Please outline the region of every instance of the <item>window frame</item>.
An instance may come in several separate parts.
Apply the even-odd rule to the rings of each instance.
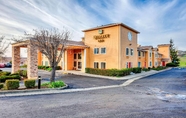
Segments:
[[[133,48],[130,48],[130,56],[134,56],[134,49]],[[131,55],[131,53],[133,54]],[[131,50],[132,50],[132,51]],[[132,53],[133,52],[133,53]]]
[[[99,54],[99,48],[97,47],[95,47],[93,51],[94,54],[97,55]],[[95,49],[98,49],[98,53],[95,53]],[[96,50],[96,52],[97,52],[97,51]]]
[[[100,54],[106,54],[106,47],[102,47],[101,46],[100,51],[101,49]],[[105,48],[105,53],[102,53],[102,49]]]
[[[125,52],[126,56],[129,56],[130,52],[130,50],[127,46],[126,48],[126,51]],[[127,48],[128,50],[128,55],[127,52]]]
[[[138,57],[141,57],[141,51],[138,51]],[[140,55],[139,56],[139,54],[140,54]]]
[[[106,69],[106,62],[100,62],[100,65],[101,69]],[[105,63],[105,68],[102,68],[102,63]]]
[[[94,64],[94,69],[99,69],[99,64],[100,63],[96,61],[92,64]],[[97,68],[95,68],[95,63],[97,63],[98,64]]]

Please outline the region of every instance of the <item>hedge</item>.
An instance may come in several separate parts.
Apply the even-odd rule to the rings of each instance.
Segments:
[[[6,82],[4,81],[11,79],[16,79],[20,80],[21,79],[20,75],[13,75],[9,76],[3,75],[4,76],[0,76],[0,83],[2,82]]]
[[[99,69],[89,68],[85,68],[85,72],[87,73],[100,75],[109,76],[123,76],[130,75],[130,74],[133,70],[133,68],[125,69],[119,69],[121,70],[115,69]]]
[[[53,69],[49,66],[38,66],[38,69],[43,69],[44,70],[51,71]],[[62,67],[58,66],[57,65],[56,70],[61,70],[61,68]]]
[[[27,77],[27,70],[19,70],[14,74],[19,74],[20,76]]]
[[[0,76],[6,75],[10,75],[11,73],[10,72],[2,71],[0,72]]]
[[[26,88],[34,88],[35,86],[35,79],[30,79],[28,80],[24,80],[24,84]]]
[[[167,62],[166,67],[177,67],[178,65],[179,64],[172,63],[168,63]]]
[[[19,87],[19,80],[13,79],[9,80],[6,80],[5,85],[5,86],[7,90],[18,89]]]
[[[133,68],[132,72],[135,73],[141,73],[142,68],[138,67],[134,68]]]
[[[0,88],[1,90],[4,86],[4,84],[2,83],[0,83]]]

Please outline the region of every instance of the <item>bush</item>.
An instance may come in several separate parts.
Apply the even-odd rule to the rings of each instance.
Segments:
[[[0,83],[0,88],[1,90],[4,86],[4,84],[2,83]]]
[[[35,79],[27,79],[29,80],[24,80],[24,84],[26,88],[34,88],[35,86]]]
[[[133,68],[132,72],[135,73],[141,73],[141,68],[139,67],[135,67],[137,68]]]
[[[25,64],[19,67],[23,68],[27,68],[27,65]]]
[[[16,79],[20,80],[21,77],[18,75],[14,75],[8,76],[2,75],[4,76],[0,76],[0,82],[5,82],[7,80],[12,79]]]
[[[61,68],[62,67],[58,66],[57,65],[56,70],[61,70]]]
[[[19,87],[19,80],[13,79],[9,80],[6,80],[5,85],[5,86],[7,90],[18,89]]]
[[[46,70],[50,72],[51,70],[52,72],[52,68],[47,68]]]
[[[50,83],[51,82],[42,84],[43,87],[54,88],[59,88],[65,86],[65,83],[62,81],[58,81],[54,82]]]
[[[15,73],[18,73],[20,76],[27,77],[27,70],[19,70]]]
[[[178,65],[174,63],[168,63],[167,62],[166,67],[177,67]]]
[[[10,75],[11,73],[10,72],[2,71],[0,72],[0,76],[6,75]]]
[[[87,73],[100,75],[109,76],[117,76],[117,77],[121,76],[130,75],[130,73],[131,73],[133,69],[132,68],[126,69],[119,69],[121,70],[115,69],[99,69],[89,68],[85,68],[85,72]]]
[[[146,72],[151,70],[148,70],[150,69],[145,68],[141,69]]]

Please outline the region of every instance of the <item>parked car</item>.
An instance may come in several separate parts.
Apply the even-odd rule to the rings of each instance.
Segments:
[[[0,63],[0,68],[4,68],[5,66],[5,64],[4,63]]]
[[[12,67],[12,64],[11,63],[7,63],[6,65],[5,63],[5,67]]]

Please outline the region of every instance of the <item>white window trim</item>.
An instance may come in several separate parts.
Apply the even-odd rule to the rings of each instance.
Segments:
[[[93,51],[93,54],[97,55],[100,54],[100,49],[97,47],[95,47]],[[94,52],[95,48],[98,48],[99,51],[98,54],[95,54]]]
[[[131,55],[130,54],[130,48],[126,47],[125,53],[126,55],[127,56]],[[127,48],[128,50],[128,55],[127,54]]]
[[[100,50],[100,54],[106,54],[107,50],[106,52],[106,47],[101,47]],[[105,53],[103,53],[101,52],[102,48],[105,48]]]
[[[105,70],[107,67],[107,65],[105,61],[101,61],[103,62],[100,62],[100,69],[103,69],[101,67],[101,63],[105,63]]]

